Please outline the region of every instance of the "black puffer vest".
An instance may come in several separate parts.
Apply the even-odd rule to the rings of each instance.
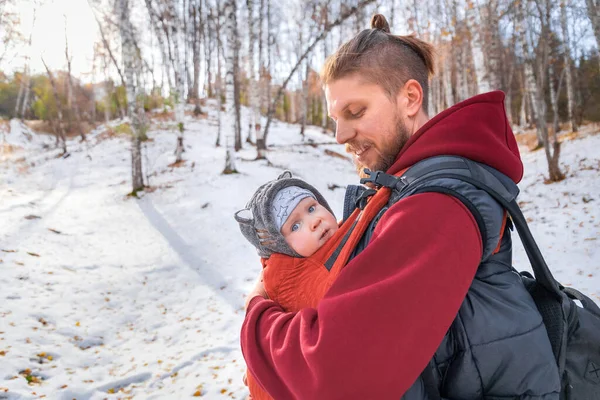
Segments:
[[[503,399],[559,399],[560,383],[558,370],[545,327],[535,304],[512,265],[512,245],[510,233],[510,220],[505,229],[499,251],[493,254],[499,242],[504,212],[501,206],[485,192],[466,182],[444,176],[444,171],[461,174],[476,175],[477,170],[472,163],[458,157],[441,156],[424,160],[411,167],[405,174],[401,184],[395,189],[388,204],[372,222],[352,256],[357,255],[366,247],[379,220],[388,208],[401,199],[417,193],[430,192],[440,192],[456,197],[472,212],[478,224],[484,245],[482,261],[478,268],[474,279],[455,319],[440,345],[429,365],[433,373],[427,379],[424,372],[402,398],[408,400],[431,399],[431,391],[426,389],[425,381],[431,381],[437,387],[442,399]],[[347,193],[345,210],[349,210],[357,194],[357,187],[350,187]]]

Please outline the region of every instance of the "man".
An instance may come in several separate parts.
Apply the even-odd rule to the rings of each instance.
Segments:
[[[541,317],[517,275],[511,272],[511,243],[501,207],[484,193],[469,185],[449,181],[440,183],[449,194],[429,192],[411,195],[392,204],[358,247],[355,258],[350,261],[316,309],[304,309],[297,313],[286,313],[266,296],[260,282],[250,294],[240,341],[248,367],[261,385],[276,399],[426,399],[431,397],[431,381],[444,398],[456,399],[491,398],[558,399],[560,379]],[[422,160],[439,155],[457,155],[485,164],[519,182],[523,171],[517,146],[505,115],[501,91],[477,96],[446,110],[429,121],[426,111],[429,74],[433,72],[432,47],[416,38],[391,35],[385,18],[377,14],[372,21],[372,29],[361,32],[329,58],[322,73],[330,116],[336,123],[336,138],[354,156],[358,169],[384,170],[392,175]]]

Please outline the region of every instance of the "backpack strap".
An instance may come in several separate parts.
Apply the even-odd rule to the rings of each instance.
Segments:
[[[426,169],[410,171],[424,161],[418,163],[405,174],[408,185],[419,183],[424,184],[427,180],[441,178],[455,179],[469,183],[479,189],[483,190],[502,206],[514,224],[520,237],[533,270],[536,280],[553,296],[560,300],[562,299],[561,287],[551,273],[531,232],[516,200],[519,190],[517,186],[511,179],[490,167],[483,165],[462,157],[454,156],[442,156],[439,163],[428,162]],[[424,185],[420,191],[431,191]]]

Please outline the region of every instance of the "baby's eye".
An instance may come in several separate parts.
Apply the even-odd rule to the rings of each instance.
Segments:
[[[300,227],[301,226],[297,223],[296,223],[292,225],[291,230],[293,232],[297,231]]]
[[[310,214],[311,213],[314,212],[316,208],[313,204],[313,206],[310,206],[308,210]]]

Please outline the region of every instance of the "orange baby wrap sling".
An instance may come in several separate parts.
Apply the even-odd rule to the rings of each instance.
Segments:
[[[391,193],[391,189],[383,186],[369,199],[364,210],[357,209],[340,225],[338,230],[319,250],[309,257],[305,258],[293,257],[276,252],[267,259],[262,258],[264,287],[269,299],[276,301],[286,312],[295,312],[307,307],[316,308],[318,304],[348,261],[350,256],[372,220],[387,203]],[[273,399],[256,381],[252,375],[247,370],[247,382],[252,400],[269,400]],[[328,270],[326,266],[332,262],[333,266]]]

